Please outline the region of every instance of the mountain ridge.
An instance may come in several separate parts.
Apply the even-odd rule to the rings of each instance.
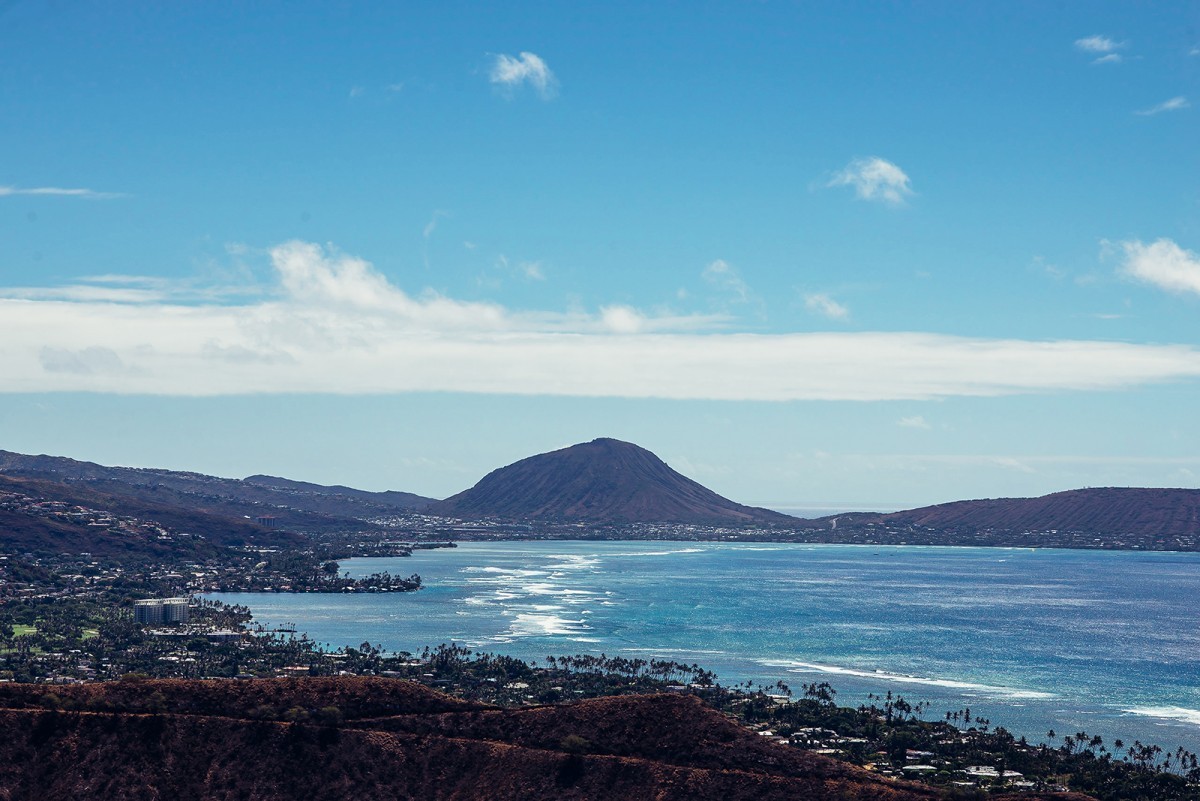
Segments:
[[[707,524],[795,523],[799,520],[778,512],[737,504],[673,470],[654,454],[634,444],[610,438],[601,438],[529,457],[490,472],[474,486],[427,508],[428,513],[451,516],[504,518],[502,519],[618,523],[651,522]]]
[[[1179,532],[1200,531],[1200,489],[1167,488],[1103,487],[1067,490],[1034,497],[962,500],[879,515],[880,519],[888,522],[941,527],[965,526],[979,529],[1084,530],[1107,535],[1115,535],[1136,531],[1151,535],[1169,536]]]
[[[347,521],[405,513],[427,505],[435,500],[404,492],[372,492],[337,486],[333,487],[260,475],[239,479],[212,476],[196,472],[110,466],[58,456],[28,455],[0,450],[0,475],[87,485],[97,490],[120,494],[157,504],[167,504],[228,518],[275,516],[279,525],[297,529],[324,530],[346,526]]]
[[[442,502],[401,491],[373,492],[257,474],[243,479],[218,478],[199,473],[148,468],[111,467],[57,456],[29,456],[0,450],[0,490],[157,521],[174,529],[202,533],[213,543],[269,542],[266,529],[312,533],[362,531],[379,528],[373,521],[418,512],[430,522],[442,517],[481,521],[490,519],[539,524],[577,524],[614,525],[668,523],[703,526],[759,528],[758,534],[772,539],[835,542],[1131,548],[1200,551],[1200,489],[1115,487],[1073,489],[1030,498],[990,498],[955,501],[889,513],[849,512],[808,520],[733,502],[675,471],[647,449],[611,438],[599,439],[532,456],[492,471],[472,487]],[[89,549],[84,528],[34,520],[6,508],[3,542],[23,550],[104,550],[103,542]],[[437,530],[438,523],[425,522],[426,530]]]

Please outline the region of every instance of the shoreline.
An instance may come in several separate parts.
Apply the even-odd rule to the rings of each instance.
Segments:
[[[457,554],[435,553],[434,559],[420,563],[429,585],[424,592],[383,606],[332,603],[343,620],[365,615],[378,621],[349,635],[340,624],[303,622],[316,640],[333,644],[369,637],[399,651],[418,641],[452,641],[521,658],[540,658],[551,652],[601,652],[697,660],[729,682],[765,676],[786,681],[792,676],[829,677],[858,695],[900,686],[904,692],[947,707],[966,704],[989,710],[1012,728],[1040,738],[1048,728],[1106,728],[1146,739],[1186,742],[1200,748],[1200,726],[1163,716],[1153,717],[1129,711],[1156,708],[1194,709],[1198,705],[1182,698],[1126,695],[1105,706],[1088,704],[1088,690],[1059,693],[1046,684],[1008,681],[938,669],[933,661],[923,668],[877,655],[868,660],[869,669],[818,650],[781,650],[738,654],[714,642],[700,652],[679,642],[618,642],[606,625],[634,625],[628,605],[638,601],[623,588],[614,596],[596,595],[611,579],[611,567],[621,564],[622,576],[645,569],[661,570],[673,560],[754,556],[769,565],[782,552],[793,551],[807,559],[820,552],[833,560],[846,546],[817,543],[700,543],[689,540],[672,542],[679,548],[664,548],[665,542],[624,542],[509,540],[463,544]],[[1110,573],[1131,557],[1121,555],[1101,556],[1077,550],[970,546],[855,546],[843,569],[849,571],[872,549],[884,558],[864,560],[872,566],[886,565],[905,551],[922,563],[935,551],[961,568],[981,560],[1012,573],[1021,564],[1011,554],[1026,554],[1057,574],[1060,557],[1108,565]],[[295,622],[306,599],[268,595],[255,598],[241,596],[232,600],[254,606],[256,618],[269,617],[261,602],[277,598],[280,618]],[[406,610],[421,617],[442,615],[445,627],[409,629]],[[542,630],[530,623],[530,614],[548,615],[571,624]],[[369,572],[383,562],[368,557],[345,563],[348,570]],[[810,592],[844,591],[835,584],[802,585]],[[1060,591],[1050,580],[1037,593],[1054,598]],[[470,626],[478,614],[494,622],[494,628]],[[1131,561],[1151,570],[1163,563],[1158,559]],[[1192,555],[1160,552],[1166,558],[1191,561]],[[889,624],[867,634],[881,636],[893,628]],[[986,596],[987,588],[970,581],[970,586]],[[985,559],[991,550],[1008,561]],[[562,591],[585,589],[583,597]],[[930,637],[930,631],[919,631],[914,636]]]

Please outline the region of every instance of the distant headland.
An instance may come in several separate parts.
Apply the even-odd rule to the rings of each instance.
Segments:
[[[532,456],[492,471],[472,487],[443,500],[400,491],[374,492],[262,475],[233,479],[169,470],[103,466],[62,457],[0,453],[0,547],[35,552],[122,552],[151,558],[179,550],[204,554],[216,547],[249,545],[299,547],[312,535],[348,542],[433,541],[509,538],[566,538],[793,541],[859,544],[909,544],[1200,551],[1200,489],[1094,488],[1071,490],[1041,497],[967,500],[890,513],[849,512],[809,520],[737,503],[678,473],[648,449],[612,438],[599,439]]]

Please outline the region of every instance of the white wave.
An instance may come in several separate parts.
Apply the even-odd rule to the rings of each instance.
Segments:
[[[859,633],[892,633],[895,629],[890,626],[860,623],[825,623],[824,627],[837,630],[844,630]],[[939,627],[917,627],[910,624],[907,628],[910,631],[916,628],[938,630],[945,630]]]
[[[1174,706],[1159,706],[1155,707],[1135,707],[1121,710],[1126,713],[1180,722],[1200,726],[1200,710]]]
[[[514,593],[501,590],[497,590],[490,593],[470,596],[463,599],[463,603],[473,606],[487,606],[506,605],[505,602],[522,597],[519,593]]]
[[[571,589],[548,583],[527,584],[521,588],[527,596],[542,597],[548,596],[559,599],[563,602],[577,605],[590,603],[598,597],[594,591]]]
[[[471,566],[463,568],[461,572],[472,573],[484,573],[498,575],[508,575],[522,577],[529,577],[542,575],[546,575],[546,571],[521,568],[504,568],[492,566]]]
[[[714,649],[691,649],[671,647],[654,648],[649,645],[614,649],[618,652],[642,654],[654,659],[664,655],[668,655],[678,657],[684,655],[691,655],[695,654],[707,656],[718,656],[727,654],[727,651]]]
[[[690,547],[675,550],[649,551],[619,552],[608,554],[605,556],[616,557],[668,556],[680,554],[701,553],[708,549],[697,547]]]
[[[773,552],[785,550],[815,550],[811,548],[798,549],[788,545],[780,546],[763,546],[743,546],[736,549],[737,551],[762,552]]]
[[[781,667],[796,673],[822,673],[849,676],[891,682],[941,687],[949,689],[968,690],[985,694],[1018,699],[1045,699],[1057,697],[1052,693],[1018,688],[1003,687],[952,680],[906,675],[879,670],[871,671],[845,667],[787,660],[760,660],[760,664],[772,667]]]
[[[598,565],[600,560],[595,556],[551,554],[546,557],[550,559],[558,560],[558,564],[551,565],[552,569],[557,570],[570,569],[570,570],[590,568]]]
[[[580,634],[589,628],[580,621],[570,620],[553,614],[543,614],[523,613],[518,614],[510,626],[509,633],[514,636],[567,635]]]
[[[550,583],[534,583],[524,585],[521,589],[531,595],[559,595],[564,594],[564,588],[558,586]]]

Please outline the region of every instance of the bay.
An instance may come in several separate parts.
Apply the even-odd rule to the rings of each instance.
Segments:
[[[892,692],[930,703],[929,719],[963,707],[1035,742],[1082,730],[1105,737],[1200,750],[1200,554],[905,546],[557,541],[463,543],[457,548],[417,552],[412,558],[346,560],[342,567],[356,577],[379,571],[421,574],[427,586],[418,593],[345,595],[226,593],[211,597],[251,607],[257,620],[271,627],[289,623],[332,648],[369,642],[391,651],[413,651],[445,641],[531,660],[577,652],[669,658],[715,670],[725,684],[829,681],[839,692],[839,703],[860,704],[868,694]]]

